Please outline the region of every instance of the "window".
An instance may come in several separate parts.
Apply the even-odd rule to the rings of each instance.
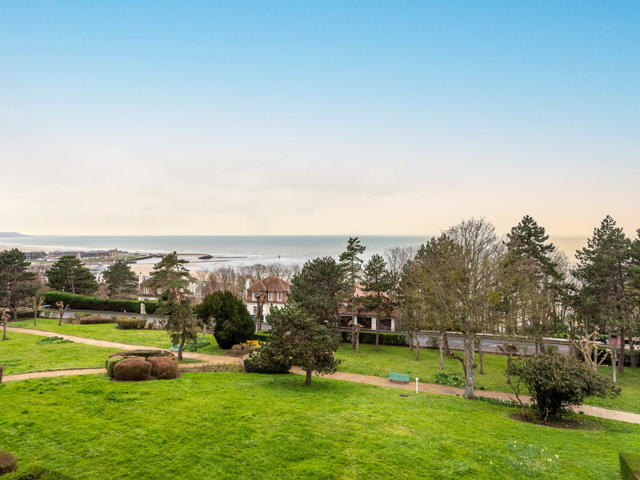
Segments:
[[[253,306],[253,314],[256,315],[257,315],[257,306]]]
[[[278,292],[277,295],[277,301],[280,301],[280,303],[283,299],[283,294],[282,292]]]
[[[268,301],[273,301],[273,292],[268,292]]]
[[[252,292],[252,297],[251,297],[253,301],[256,301],[256,296],[255,292]]]

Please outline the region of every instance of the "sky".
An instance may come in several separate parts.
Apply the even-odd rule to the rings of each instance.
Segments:
[[[640,1],[561,1],[514,2],[474,1],[233,1],[123,1],[93,2],[0,0],[0,231],[69,235],[218,234],[435,234],[466,217],[486,217],[503,233],[529,213],[553,235],[587,236],[606,214],[611,214],[630,235],[640,223]]]

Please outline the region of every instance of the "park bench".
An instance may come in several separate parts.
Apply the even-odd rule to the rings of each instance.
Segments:
[[[409,383],[410,379],[409,375],[405,374],[393,373],[389,373],[389,379],[391,382],[402,383]]]

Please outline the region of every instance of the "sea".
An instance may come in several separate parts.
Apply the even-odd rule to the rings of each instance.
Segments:
[[[221,265],[240,266],[260,263],[264,264],[279,263],[287,265],[301,265],[306,261],[316,257],[329,256],[336,258],[345,248],[349,236],[343,235],[258,236],[109,236],[33,235],[33,236],[0,237],[0,245],[23,247],[30,249],[81,251],[116,249],[133,253],[156,255],[173,251],[183,254],[211,255],[213,258],[206,262],[212,266]],[[358,237],[366,249],[363,257],[365,261],[374,254],[382,254],[395,247],[417,247],[428,240],[429,236],[379,236],[363,235]],[[585,244],[586,239],[582,237],[559,237],[550,239],[572,259],[576,250]],[[156,261],[156,257],[147,260],[151,262]]]

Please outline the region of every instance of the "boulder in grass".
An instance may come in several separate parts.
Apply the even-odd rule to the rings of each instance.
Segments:
[[[17,470],[17,461],[16,457],[5,451],[0,450],[0,476],[1,476],[7,473],[14,472]]]
[[[133,357],[129,358],[126,358],[115,364],[114,371],[114,380],[136,381],[140,381],[149,379],[151,371],[151,364],[141,357]]]
[[[174,379],[178,377],[178,364],[173,357],[148,357],[147,361],[151,364],[151,376],[161,379]]]

